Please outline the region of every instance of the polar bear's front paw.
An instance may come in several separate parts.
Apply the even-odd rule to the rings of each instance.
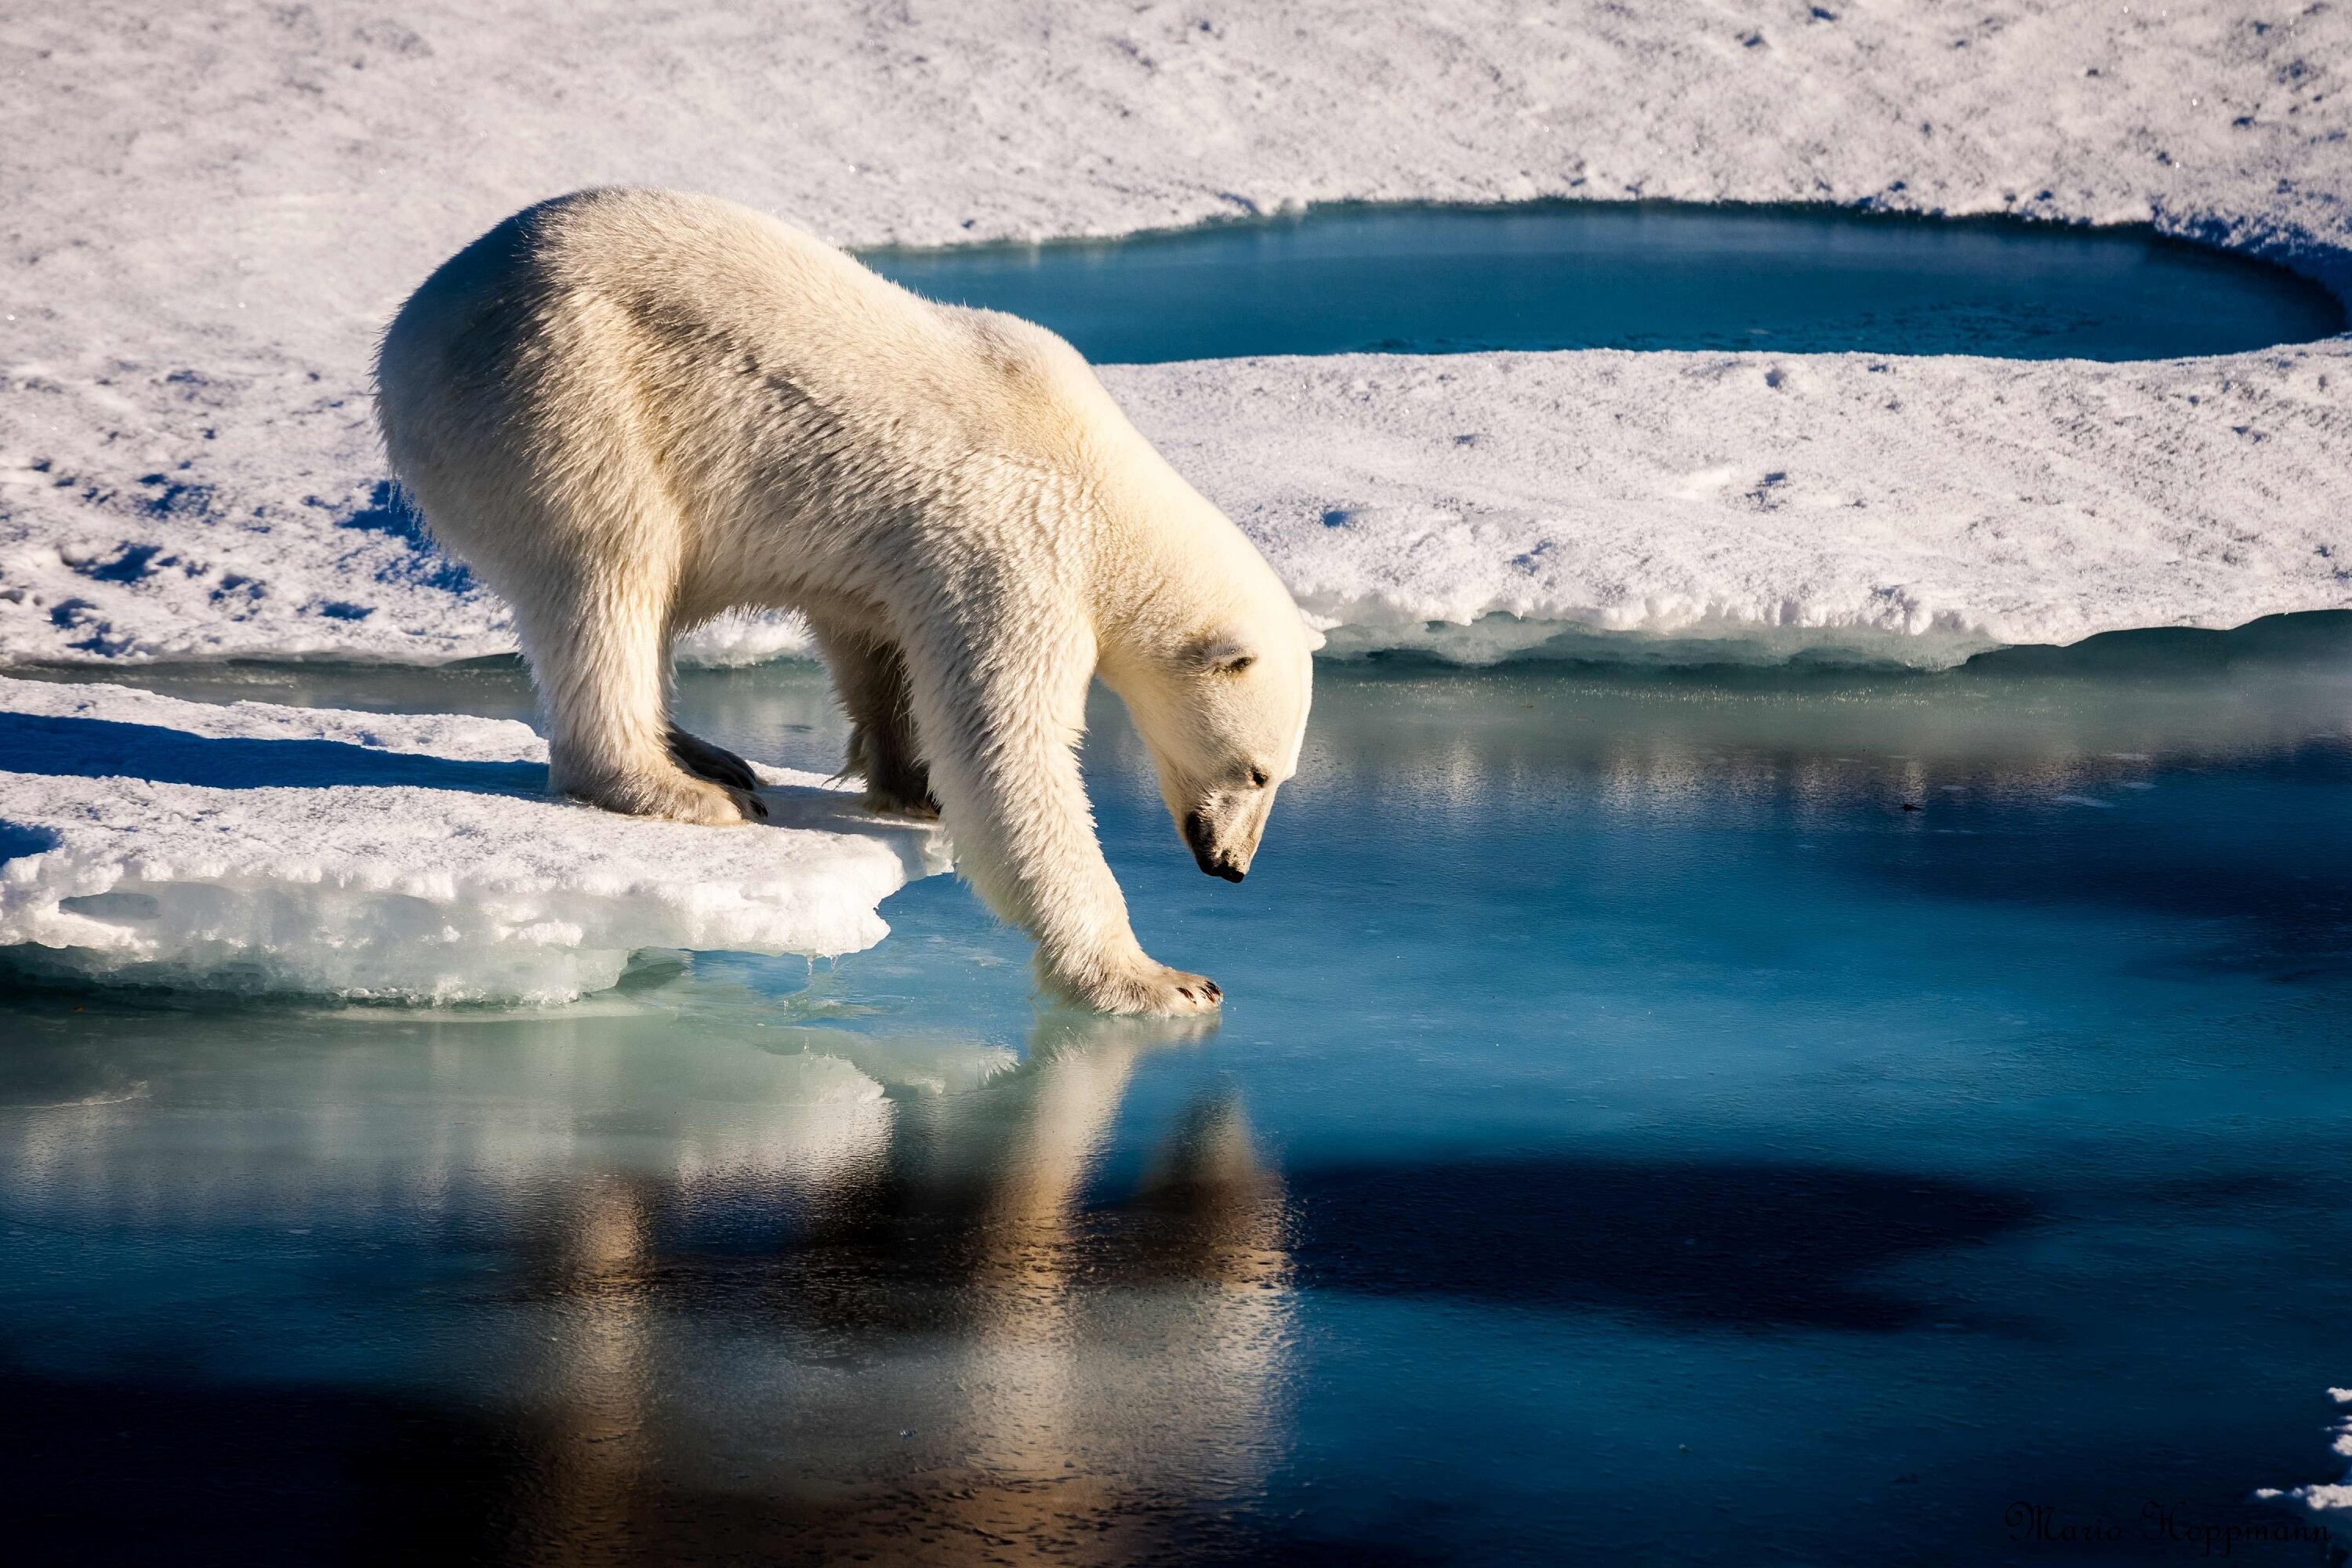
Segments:
[[[735,820],[750,823],[765,821],[770,816],[769,806],[755,791],[725,786],[721,786],[738,814]]]
[[[648,815],[683,823],[713,826],[730,826],[764,820],[768,814],[765,805],[752,792],[681,774],[677,782],[660,791]]]
[[[684,771],[728,788],[747,792],[757,790],[760,780],[749,763],[734,753],[688,733],[673,724],[667,730],[667,743],[672,758]]]
[[[693,825],[725,826],[764,820],[768,815],[766,805],[753,793],[677,772],[667,776],[635,780],[626,784],[597,789],[573,789],[567,791],[596,805],[625,814]]]
[[[1111,1014],[1163,1016],[1186,1016],[1214,1013],[1222,1005],[1222,988],[1204,976],[1147,962],[1143,965],[1111,975],[1088,987],[1078,999],[1099,1011]]]

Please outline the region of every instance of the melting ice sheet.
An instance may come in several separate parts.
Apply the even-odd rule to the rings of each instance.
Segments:
[[[763,767],[772,817],[764,827],[708,828],[633,820],[547,797],[544,743],[521,722],[460,716],[390,716],[244,702],[211,706],[121,688],[0,679],[0,949],[33,971],[141,982],[431,1002],[562,1002],[614,984],[634,950],[671,947],[831,955],[866,948],[887,932],[876,905],[908,879],[947,868],[943,844],[929,828],[873,818],[815,774]]]

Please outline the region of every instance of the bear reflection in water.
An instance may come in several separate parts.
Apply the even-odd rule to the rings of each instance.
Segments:
[[[427,1386],[408,1434],[362,1433],[362,1455],[391,1448],[401,1496],[422,1484],[445,1500],[389,1526],[413,1558],[646,1560],[880,1550],[945,1562],[1083,1538],[1075,1560],[1140,1561],[1257,1490],[1282,1441],[1281,1366],[1292,1307],[1284,1185],[1256,1154],[1239,1104],[1213,1094],[1179,1112],[1146,1169],[1108,1203],[1087,1192],[1139,1058],[1200,1026],[1054,1015],[1038,1024],[1025,1060],[969,1090],[879,1095],[839,1058],[684,1041],[637,1018],[408,1026],[309,1031],[312,1047],[195,1060],[131,1035],[110,1076],[137,1090],[44,1096],[0,1148],[0,1179],[61,1220],[110,1219],[163,1247],[194,1218],[209,1229],[298,1233],[301,1283],[273,1300],[289,1366],[307,1363],[313,1338],[348,1356],[356,1314],[394,1365],[365,1381]],[[1007,1061],[1004,1052],[939,1046],[910,1073],[911,1048],[825,1029],[802,1041],[877,1057],[877,1071],[948,1080]],[[226,1096],[278,1134],[179,1148],[185,1105]],[[272,1395],[257,1386],[226,1394],[248,1424]],[[399,1279],[351,1274],[387,1252]],[[382,1321],[386,1294],[404,1296],[405,1323]]]
[[[1150,1559],[1173,1521],[1193,1539],[1206,1513],[1255,1490],[1279,1443],[1278,1371],[1290,1305],[1282,1184],[1256,1155],[1238,1103],[1217,1097],[1190,1106],[1129,1200],[1102,1208],[1083,1202],[1088,1177],[1147,1040],[1143,1030],[1045,1026],[1028,1063],[981,1091],[897,1100],[885,1148],[819,1173],[810,1227],[788,1245],[736,1255],[679,1253],[666,1209],[679,1194],[645,1178],[611,1180],[586,1194],[559,1247],[533,1261],[530,1289],[566,1325],[545,1347],[534,1473],[517,1493],[520,1533],[539,1542],[640,1539],[667,1552],[919,1551],[928,1561],[994,1560],[1008,1541],[1106,1563]],[[711,1355],[712,1338],[740,1340],[739,1355]],[[709,1368],[732,1365],[736,1378],[712,1386]]]

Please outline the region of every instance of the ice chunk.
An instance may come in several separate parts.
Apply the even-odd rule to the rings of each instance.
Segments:
[[[800,616],[779,612],[732,612],[717,617],[683,634],[675,644],[674,656],[679,663],[707,668],[733,668],[770,662],[782,658],[813,655],[814,643],[805,621]]]
[[[946,869],[945,843],[932,827],[874,817],[815,775],[761,767],[772,817],[761,827],[704,828],[627,818],[547,797],[544,743],[521,723],[448,715],[407,716],[306,710],[247,702],[215,707],[121,688],[0,679],[0,945],[18,967],[81,977],[420,1002],[565,1001],[614,984],[632,952],[646,947],[835,954],[869,947],[887,931],[875,906],[909,879]]]
[[[2258,1488],[2255,1496],[2267,1500],[2298,1502],[2315,1511],[2352,1509],[2352,1477],[2340,1483],[2317,1483],[2289,1489]],[[2352,1458],[2352,1415],[2339,1421],[2334,1429],[2331,1448],[2340,1458]],[[2331,1387],[2327,1394],[2340,1406],[2352,1405],[2352,1389]]]

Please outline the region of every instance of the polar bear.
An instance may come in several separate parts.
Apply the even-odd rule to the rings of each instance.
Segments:
[[[783,222],[720,200],[651,191],[592,190],[541,204],[507,219],[446,263],[402,306],[377,355],[378,419],[395,470],[436,536],[509,601],[547,715],[554,787],[614,811],[708,824],[764,815],[743,762],[667,721],[668,653],[676,634],[735,606],[793,608],[807,616],[853,727],[846,762],[876,809],[939,812],[968,879],[993,910],[1034,936],[1042,978],[1072,999],[1108,1012],[1186,1015],[1217,1008],[1220,987],[1146,956],[1096,838],[1075,752],[1096,675],[1124,700],[1154,759],[1167,807],[1202,870],[1238,882],[1251,864],[1279,785],[1295,772],[1310,701],[1313,634],[1256,548],[1133,429],[1076,351],[1048,331],[1005,314],[928,302]]]

